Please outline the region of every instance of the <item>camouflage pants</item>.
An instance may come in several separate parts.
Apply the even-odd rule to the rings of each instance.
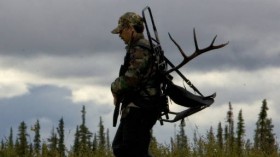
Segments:
[[[130,107],[129,108],[126,116],[122,118],[114,139],[113,142],[112,146],[114,154],[117,157],[151,157],[148,152],[151,138],[151,130],[154,125],[155,124],[158,117],[159,113],[156,109],[148,110],[140,108]]]

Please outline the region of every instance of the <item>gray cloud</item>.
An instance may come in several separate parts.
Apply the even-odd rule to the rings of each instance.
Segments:
[[[197,1],[179,2],[181,1],[165,1],[160,5],[155,2],[149,3],[153,10],[163,47],[167,55],[176,62],[180,59],[176,49],[167,36],[167,32],[170,32],[181,45],[186,52],[191,52],[194,48],[192,37],[192,28],[196,28],[201,47],[206,46],[217,33],[218,37],[217,44],[230,41],[229,45],[218,53],[213,52],[206,57],[202,57],[193,67],[194,69],[209,70],[210,68],[229,67],[235,67],[253,69],[257,69],[266,66],[278,66],[279,62],[278,58],[280,48],[275,49],[271,49],[272,45],[278,44],[279,37],[275,33],[278,29],[280,22],[276,19],[280,15],[276,10],[278,5],[272,5],[272,1],[261,2],[255,3],[239,1],[229,2],[217,0],[207,5],[201,5],[201,2]],[[89,1],[76,2],[74,1],[21,1],[14,3],[8,1],[2,3],[2,8],[0,12],[1,27],[0,28],[0,53],[3,55],[32,56],[40,54],[70,56],[85,56],[102,52],[107,53],[115,50],[122,51],[122,42],[118,41],[118,37],[110,34],[110,31],[116,26],[118,17],[125,12],[133,10],[140,13],[146,4],[138,2],[138,4],[126,3],[125,7],[114,8],[114,10],[108,6],[109,2]],[[264,55],[266,51],[272,55]],[[111,2],[113,6],[117,2]]]
[[[1,30],[0,28],[1,36],[0,40],[1,46],[1,53],[5,53],[9,55],[15,53],[18,55],[33,55],[39,53],[44,53],[56,55],[59,54],[67,55],[87,52],[98,52],[98,50],[106,50],[107,45],[105,44],[110,34],[111,27],[107,26],[109,22],[104,13],[105,10],[101,10],[95,7],[100,7],[97,1],[88,2],[62,1],[58,2],[52,1],[42,1],[18,1],[17,3],[7,2],[3,3],[0,16],[1,24]]]
[[[55,120],[64,115],[68,120],[72,116],[65,114],[66,115],[61,114],[63,110],[67,109],[67,106],[72,106],[72,110],[64,113],[72,113],[74,109],[71,102],[67,97],[71,92],[65,89],[56,87],[48,86],[42,86],[40,87],[35,87],[31,88],[30,93],[25,95],[20,96],[11,100],[7,99],[1,100],[1,116],[7,117],[9,119],[1,119],[1,125],[8,125],[11,123],[19,122],[25,119],[30,119],[34,118],[47,117],[52,118],[50,119]]]

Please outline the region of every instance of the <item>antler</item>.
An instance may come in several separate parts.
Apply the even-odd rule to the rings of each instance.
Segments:
[[[214,45],[214,43],[217,37],[217,35],[214,37],[211,43],[208,47],[201,49],[199,49],[197,41],[195,29],[193,29],[193,34],[194,38],[195,48],[196,50],[189,56],[187,56],[183,50],[181,48],[177,42],[171,37],[170,33],[168,33],[170,38],[175,45],[176,45],[183,57],[184,58],[182,62],[178,65],[167,71],[166,74],[168,74],[176,70],[177,70],[187,63],[191,60],[198,56],[199,55],[212,50],[221,48],[227,45],[229,42],[222,44],[218,45]]]

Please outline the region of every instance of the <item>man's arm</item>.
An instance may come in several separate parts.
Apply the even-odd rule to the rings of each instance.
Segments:
[[[144,49],[139,47],[135,47],[135,48],[131,50],[129,64],[127,69],[124,75],[118,77],[111,85],[111,89],[112,93],[118,96],[125,94],[127,92],[128,92],[132,91],[139,86],[149,67],[149,63],[150,55],[148,51]]]

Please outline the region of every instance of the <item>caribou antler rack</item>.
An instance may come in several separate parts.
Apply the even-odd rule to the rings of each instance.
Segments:
[[[188,63],[191,60],[200,55],[204,53],[215,49],[219,49],[227,45],[229,42],[222,44],[218,45],[214,45],[214,43],[217,37],[217,35],[214,37],[210,45],[209,46],[202,49],[199,48],[196,35],[195,29],[193,29],[193,34],[195,46],[195,51],[189,56],[187,56],[178,43],[174,40],[170,34],[171,33],[168,33],[170,38],[175,45],[176,45],[184,59],[183,60],[181,63],[174,67],[170,69],[165,73],[168,74],[179,69],[180,68],[184,65]]]

